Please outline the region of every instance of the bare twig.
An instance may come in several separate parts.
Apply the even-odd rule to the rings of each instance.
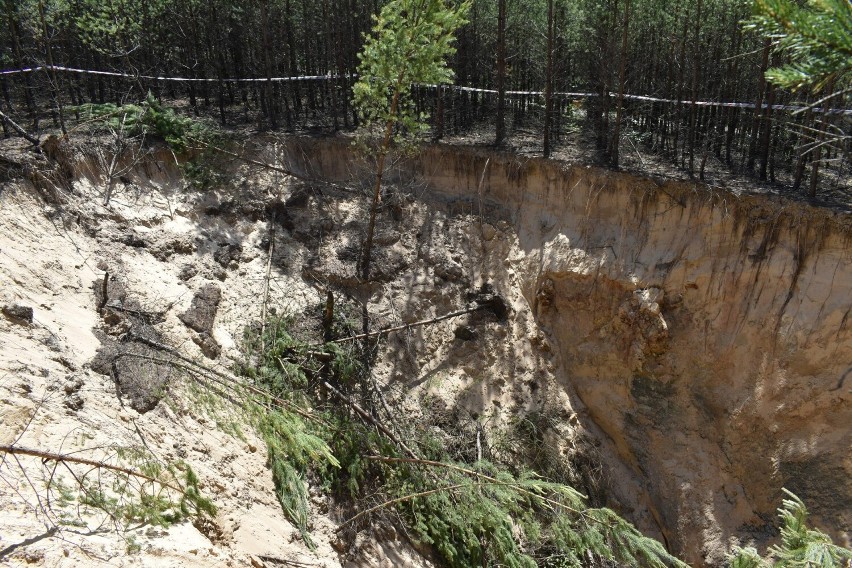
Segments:
[[[330,384],[326,381],[323,381],[323,386],[340,400],[349,406],[362,418],[372,424],[393,442],[396,444],[415,461],[420,461],[416,453],[412,450],[384,425],[359,405]]]
[[[59,454],[25,447],[6,445],[0,445],[0,452],[16,456],[23,455],[39,458],[45,460],[83,465],[87,465],[95,468],[108,470],[124,474],[151,482],[156,483],[185,495],[184,490],[165,481],[151,477],[140,472],[120,466],[116,466],[102,461],[94,460],[72,456],[68,454]]]
[[[264,292],[263,296],[261,320],[261,331],[260,335],[261,347],[261,352],[265,352],[265,332],[267,316],[270,276],[273,256],[274,252],[275,236],[274,222],[271,223],[269,232],[270,240],[266,270],[265,275]]]
[[[481,304],[446,314],[433,318],[427,320],[423,320],[381,330],[334,340],[329,343],[341,343],[375,337],[380,337],[392,333],[432,324],[442,321],[489,308],[489,304]],[[315,344],[310,347],[316,347],[323,344]]]
[[[155,349],[169,353],[190,366],[189,369],[173,361],[162,361],[175,366],[199,373],[207,373],[217,378],[207,377],[221,386],[230,389],[237,385],[256,395],[264,397],[271,401],[284,407],[305,418],[316,421],[323,421],[318,417],[301,409],[292,403],[276,397],[271,393],[245,383],[230,375],[203,365],[183,355],[176,350],[168,346],[134,334],[131,339]],[[143,357],[137,354],[125,354],[130,356]]]

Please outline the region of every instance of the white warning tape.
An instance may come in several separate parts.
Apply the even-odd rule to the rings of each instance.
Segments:
[[[223,82],[232,83],[294,82],[298,81],[350,79],[358,76],[354,74],[338,75],[332,74],[320,75],[259,78],[197,78],[138,75],[124,73],[81,69],[59,66],[39,66],[30,68],[0,71],[0,76],[36,72],[46,70],[89,75],[160,81],[215,83]],[[640,95],[624,94],[624,98],[628,100],[673,104],[692,105],[693,101],[666,99]],[[755,109],[755,103],[738,102],[696,101],[694,105],[698,106]],[[463,92],[471,92],[498,95],[498,90],[452,85],[443,85],[442,88]],[[553,96],[577,99],[599,97],[600,93],[578,92],[555,92]],[[806,106],[782,105],[770,105],[762,104],[761,108],[770,108],[774,110],[799,111],[808,110]],[[508,97],[544,96],[543,91],[505,91]],[[828,114],[852,115],[852,109],[833,108],[828,110]],[[813,111],[819,113],[825,112],[823,108],[814,106]],[[423,87],[435,89],[438,85],[423,85]],[[610,93],[610,97],[617,97],[617,93]]]
[[[26,73],[32,73],[45,70],[50,70],[69,73],[136,79],[183,82],[207,82],[211,83],[226,82],[276,82],[310,80],[337,79],[343,77],[351,77],[351,75],[325,75],[263,78],[200,78],[172,77],[145,75],[139,75],[114,72],[89,70],[57,66],[39,66],[30,68],[0,71],[0,75],[8,75]]]

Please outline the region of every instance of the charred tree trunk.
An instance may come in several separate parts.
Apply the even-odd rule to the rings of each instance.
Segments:
[[[757,144],[761,127],[761,119],[763,111],[764,98],[767,88],[767,83],[765,75],[768,68],[771,45],[771,39],[765,39],[761,60],[759,79],[758,94],[755,105],[753,123],[751,129],[751,135],[748,154],[747,169],[753,172],[756,159]]]
[[[688,169],[690,176],[694,175],[694,163],[695,147],[697,135],[696,123],[697,107],[696,103],[697,99],[698,83],[700,71],[700,29],[702,6],[702,0],[698,0],[696,7],[696,16],[694,32],[693,49],[693,74],[691,92],[691,102],[689,126],[688,138],[689,144],[689,165]]]

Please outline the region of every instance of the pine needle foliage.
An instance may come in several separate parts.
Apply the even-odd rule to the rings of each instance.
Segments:
[[[392,512],[395,522],[403,521],[407,531],[421,544],[431,546],[450,567],[506,566],[511,568],[604,566],[614,562],[626,566],[686,568],[657,541],[648,538],[610,509],[588,508],[586,497],[567,484],[552,482],[519,465],[481,461],[471,464],[455,461],[452,451],[426,429],[413,424],[399,425],[403,437],[429,459],[419,460],[401,456],[401,450],[371,425],[359,421],[346,405],[325,403],[321,382],[337,383],[343,391],[352,390],[364,380],[360,352],[332,343],[321,346],[297,336],[293,328],[304,324],[286,316],[269,320],[260,334],[249,334],[247,345],[254,359],[241,370],[245,376],[280,399],[294,401],[322,418],[313,422],[276,408],[269,409],[257,426],[269,449],[270,462],[279,501],[287,516],[298,526],[307,544],[311,544],[308,528],[309,503],[305,480],[319,481],[328,492],[363,505],[362,511],[351,520],[352,524]]]
[[[117,131],[123,128],[129,136],[156,136],[164,140],[175,153],[187,152],[198,141],[211,142],[219,135],[216,127],[207,121],[179,115],[174,109],[162,105],[150,92],[146,99],[139,104],[87,103],[67,110],[79,114],[81,121],[89,126],[91,130],[107,129]]]
[[[804,503],[798,497],[788,490],[784,489],[788,498],[783,500],[783,504],[779,511],[779,516],[782,520],[781,537],[781,545],[775,545],[769,548],[770,556],[776,561],[775,565],[794,568],[831,568],[840,566],[842,561],[852,561],[852,551],[833,544],[829,536],[818,530],[808,528],[807,524],[808,512]]]
[[[771,564],[762,558],[754,547],[745,547],[736,549],[730,560],[730,568],[768,568]]]
[[[835,545],[828,535],[817,529],[808,528],[808,511],[803,501],[789,490],[783,489],[788,498],[784,499],[778,511],[782,524],[780,533],[781,542],[769,548],[767,557],[763,559],[753,547],[736,548],[731,558],[731,568],[769,568],[774,566],[780,568],[840,568],[852,562],[852,550]]]
[[[789,0],[754,0],[754,17],[747,23],[749,27],[772,39],[777,50],[788,55],[790,63],[770,69],[766,75],[769,80],[786,88],[795,89],[810,88],[816,93],[832,83],[837,87],[848,86],[852,81],[852,4],[847,0],[809,0],[803,3]]]
[[[341,464],[329,444],[334,438],[330,433],[328,422],[308,424],[302,417],[279,406],[269,405],[267,401],[253,400],[252,423],[266,444],[277,497],[283,511],[299,530],[304,541],[310,547],[314,546],[308,529],[309,499],[305,478],[311,471],[323,473],[340,468]],[[294,403],[306,409],[310,408],[311,402],[308,393],[315,377],[322,369],[323,363],[310,357],[312,350],[307,343],[295,339],[289,332],[294,322],[290,317],[274,317],[269,320],[260,334],[248,333],[246,337],[247,352],[256,354],[254,363],[242,365],[240,372],[273,397]],[[357,373],[358,365],[344,348],[332,344],[326,352],[330,357],[330,366],[339,380],[346,380],[350,373]]]
[[[299,530],[304,541],[310,548],[314,547],[308,528],[309,498],[303,474],[315,463],[324,462],[334,467],[339,467],[339,463],[328,446],[322,439],[307,431],[305,423],[296,415],[275,409],[270,411],[259,421],[258,429],[268,449],[269,461],[276,490],[276,495],[283,511]]]

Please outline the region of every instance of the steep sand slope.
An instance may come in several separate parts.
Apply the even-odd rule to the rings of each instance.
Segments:
[[[438,316],[463,306],[470,291],[487,282],[508,302],[506,321],[467,319],[409,331],[388,340],[376,372],[393,406],[420,413],[424,403],[469,428],[458,435],[475,458],[480,435],[493,452],[505,429],[519,421],[547,415],[546,440],[566,464],[593,463],[589,488],[600,483],[622,512],[694,565],[719,565],[731,540],[764,544],[772,537],[783,485],[803,496],[823,528],[848,545],[852,511],[851,382],[838,383],[852,364],[852,233],[849,217],[762,196],[738,196],[689,184],[659,183],[635,176],[463,148],[427,147],[418,158],[396,163],[390,174],[410,195],[381,214],[376,269],[382,285],[358,288],[353,254],[363,227],[365,204],[358,194],[305,188],[265,172],[233,164],[229,188],[203,193],[187,190],[170,154],[160,155],[141,168],[107,208],[97,205],[104,182],[92,160],[75,159],[75,192],[64,204],[44,204],[26,184],[6,184],[0,197],[0,302],[34,307],[34,322],[24,325],[0,316],[1,441],[54,451],[93,448],[96,458],[118,446],[148,445],[161,459],[185,458],[221,509],[213,527],[176,526],[166,531],[135,530],[141,553],[128,553],[127,534],[84,535],[71,531],[14,549],[7,561],[87,566],[96,561],[133,565],[248,565],[266,556],[318,565],[409,565],[421,561],[394,530],[362,536],[343,554],[324,498],[315,498],[313,524],[318,552],[306,549],[276,503],[263,445],[249,434],[245,440],[224,434],[182,394],[182,380],[168,383],[176,402],[142,413],[118,402],[114,381],[87,368],[103,337],[117,328],[99,315],[97,289],[106,270],[127,296],[163,317],[152,326],[170,344],[199,359],[198,335],[179,320],[201,288],[216,284],[222,296],[211,329],[224,365],[235,356],[245,326],[259,318],[266,279],[268,237],[276,226],[269,305],[294,313],[317,300],[325,284],[369,300],[382,325]],[[259,140],[253,157],[332,181],[368,182],[369,166],[354,159],[348,139]],[[0,550],[45,532],[31,488],[14,463],[3,464]],[[35,485],[43,481],[39,462],[24,463]]]
[[[73,156],[74,190],[59,202],[45,203],[27,182],[3,182],[0,195],[0,307],[19,305],[34,309],[32,322],[0,316],[0,443],[115,463],[119,448],[144,448],[164,464],[184,460],[199,476],[201,489],[219,509],[216,517],[206,524],[179,523],[166,529],[141,525],[117,533],[109,517],[58,503],[54,470],[72,487],[70,473],[34,457],[1,457],[0,469],[0,564],[63,566],[275,566],[285,562],[324,567],[397,565],[428,566],[398,536],[388,532],[381,542],[363,535],[350,551],[340,545],[326,499],[314,493],[310,526],[317,549],[309,551],[278,505],[263,442],[246,429],[242,438],[222,432],[215,417],[205,412],[187,390],[188,379],[177,372],[168,374],[165,400],[148,411],[136,411],[129,396],[118,397],[115,381],[90,367],[103,338],[127,331],[119,309],[98,314],[98,292],[106,272],[110,275],[110,305],[162,314],[152,326],[164,342],[193,358],[224,370],[239,355],[238,346],[245,327],[260,317],[267,267],[266,248],[259,243],[268,233],[267,223],[240,217],[225,219],[204,213],[221,198],[218,194],[188,191],[170,153],[164,153],[140,167],[107,207],[100,205],[104,183],[94,162],[81,154]],[[180,321],[197,290],[212,283],[222,291],[211,335],[224,350],[219,362],[205,359],[193,339],[197,335]],[[270,304],[295,310],[316,299],[315,291],[275,263],[269,294]],[[252,180],[251,196],[258,200],[289,195],[290,187],[281,180],[259,176]],[[151,391],[156,368],[142,366],[124,387]],[[275,259],[285,266],[300,254],[299,244],[283,235]],[[217,253],[239,244],[240,252],[223,263]],[[55,487],[48,502],[47,483]]]
[[[852,377],[839,384],[852,365],[852,221],[848,216],[761,195],[737,195],[692,184],[659,182],[630,175],[462,148],[435,146],[395,167],[397,180],[458,215],[484,213],[486,220],[509,222],[512,245],[504,258],[542,332],[546,334],[558,365],[557,377],[584,425],[607,444],[603,457],[612,475],[611,488],[646,530],[656,531],[690,563],[720,563],[730,539],[765,541],[772,533],[782,485],[802,496],[824,528],[848,546],[852,524]],[[358,170],[346,140],[299,140],[287,148],[290,167],[325,179],[345,180]]]

